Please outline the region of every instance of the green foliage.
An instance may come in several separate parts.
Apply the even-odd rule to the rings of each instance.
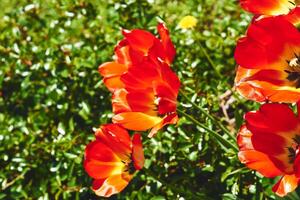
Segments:
[[[97,198],[90,189],[91,180],[84,171],[82,165],[85,145],[93,139],[93,128],[110,121],[111,115],[110,95],[105,87],[97,70],[98,65],[112,59],[114,45],[122,38],[120,29],[144,28],[154,32],[158,19],[164,20],[170,30],[172,39],[177,48],[177,56],[173,67],[182,81],[182,88],[192,101],[209,111],[223,124],[229,128],[234,136],[242,121],[242,117],[245,111],[257,108],[256,104],[241,99],[232,89],[235,66],[233,52],[237,38],[244,33],[251,18],[238,7],[236,0],[194,0],[184,1],[150,0],[146,1],[138,0],[108,1],[58,0],[9,1],[3,0],[0,15],[0,158],[0,178],[1,188],[0,199],[92,199]],[[275,198],[270,189],[274,181],[259,177],[239,163],[235,151],[224,151],[208,133],[182,116],[179,124],[164,129],[154,138],[149,140],[144,133],[144,142],[146,162],[144,169],[138,173],[126,189],[112,199],[149,199],[154,200],[175,199],[256,199]],[[200,122],[222,134],[218,126],[210,119],[191,107],[190,103],[179,96],[179,108],[195,116]],[[193,15],[199,21],[194,29],[184,31],[176,26],[184,15]],[[298,197],[294,192],[291,199]]]

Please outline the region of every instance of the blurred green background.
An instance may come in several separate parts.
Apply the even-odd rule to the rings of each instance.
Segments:
[[[250,15],[242,11],[236,0],[188,0],[184,1],[152,0],[145,1],[139,0],[116,1],[110,0],[87,1],[79,0],[1,0],[0,19],[0,199],[93,199],[97,198],[90,189],[91,180],[84,171],[82,166],[85,145],[94,139],[93,130],[101,124],[110,122],[111,114],[110,94],[103,84],[97,69],[101,63],[112,60],[114,46],[122,37],[120,29],[144,28],[156,34],[155,27],[159,19],[165,21],[177,50],[177,57],[172,67],[182,81],[182,88],[192,101],[206,109],[215,116],[235,134],[242,121],[242,116],[246,111],[257,108],[256,104],[244,100],[232,90],[235,66],[233,54],[236,41],[245,31],[251,19]],[[145,168],[139,172],[123,192],[111,199],[149,199],[153,200],[174,199],[275,199],[270,189],[274,181],[259,177],[239,163],[235,153],[231,150],[225,151],[201,128],[181,117],[178,126],[170,126],[159,132],[155,138],[148,140],[146,132],[143,137],[146,161]],[[222,134],[213,122],[191,107],[191,104],[179,96],[179,108],[193,115],[204,124]],[[185,15],[192,15],[198,20],[197,24],[193,29],[183,30],[178,27],[179,22]],[[289,198],[296,198],[298,194],[294,193]]]

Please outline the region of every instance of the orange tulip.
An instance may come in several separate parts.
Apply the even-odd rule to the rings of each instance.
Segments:
[[[295,190],[298,185],[300,176],[300,156],[299,152],[300,136],[300,118],[293,113],[292,109],[290,109],[288,105],[284,104],[273,103],[271,104],[264,104],[257,112],[248,112],[245,116],[246,123],[241,128],[238,134],[237,140],[239,148],[238,156],[241,162],[247,165],[248,167],[257,171],[264,176],[270,178],[278,176],[282,176],[280,180],[273,186],[273,191],[280,196],[285,196],[286,194]]]
[[[140,134],[134,134],[131,140],[127,131],[121,127],[115,124],[107,124],[100,127],[95,134],[96,140],[87,145],[85,152],[84,168],[89,175],[94,179],[92,188],[98,196],[108,197],[114,194],[121,192],[128,184],[136,170],[142,169],[144,162],[144,156]]]
[[[175,54],[175,49],[169,37],[168,31],[163,24],[159,24],[157,28],[161,38],[160,40],[147,31],[137,29],[130,31],[123,31],[124,38],[115,49],[115,61],[102,64],[99,68],[99,72],[104,78],[104,83],[113,94],[112,101],[113,107],[113,111],[116,115],[113,118],[113,122],[117,123],[130,130],[143,131],[150,129],[149,137],[151,137],[166,124],[173,124],[177,123],[178,119],[176,112],[177,97],[180,85],[180,81],[174,72],[169,68],[174,58]]]
[[[269,100],[275,102],[297,102],[300,98],[300,58],[300,32],[288,21],[281,17],[271,17],[269,18],[264,18],[253,22],[248,28],[247,35],[239,40],[235,52],[235,57],[236,61],[239,65],[235,81],[235,85],[239,93],[246,98],[260,102]]]
[[[245,10],[255,14],[258,15],[269,15],[273,16],[278,15],[287,14],[289,13],[291,9],[295,8],[297,5],[297,0],[240,0],[240,4]]]
[[[170,39],[168,30],[163,23],[158,23],[157,30],[161,38],[157,38],[152,34],[144,30],[138,29],[130,30],[123,30],[122,33],[125,38],[119,42],[115,49],[115,61],[105,63],[99,66],[99,72],[104,78],[104,82],[110,91],[117,89],[125,87],[120,79],[121,75],[127,72],[130,67],[135,66],[139,66],[144,60],[152,58],[157,59],[170,65],[175,57],[176,52],[175,48]]]

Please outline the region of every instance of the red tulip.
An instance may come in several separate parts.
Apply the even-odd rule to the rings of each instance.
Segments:
[[[168,31],[163,24],[159,24],[157,29],[161,39],[157,38],[149,32],[143,30],[137,29],[130,31],[124,30],[123,34],[125,38],[118,45],[115,49],[115,53],[116,61],[102,64],[99,68],[99,72],[104,78],[104,82],[108,89],[113,92],[112,102],[113,106],[113,110],[116,115],[113,118],[113,122],[117,123],[130,130],[143,131],[151,129],[149,136],[153,136],[160,128],[167,124],[176,124],[178,119],[176,112],[177,97],[180,85],[180,81],[174,72],[169,68],[174,58],[175,54],[175,49],[169,37]]]
[[[258,15],[269,15],[273,16],[278,15],[287,14],[289,13],[291,9],[295,8],[295,7],[297,4],[295,0],[240,0],[240,4],[245,10],[255,14]]]
[[[274,102],[297,102],[300,98],[300,58],[300,32],[288,21],[281,17],[273,17],[271,18],[264,18],[254,22],[248,27],[247,35],[239,40],[235,52],[235,56],[236,62],[240,65],[238,68],[235,83],[236,87],[240,94],[246,98],[257,101],[263,101],[270,100]]]
[[[264,176],[270,178],[278,176],[283,176],[273,188],[273,190],[278,196],[283,196],[292,191],[298,186],[300,175],[300,159],[299,155],[300,133],[300,118],[293,113],[292,109],[290,109],[288,105],[284,104],[273,103],[271,104],[264,104],[257,112],[248,112],[245,116],[246,123],[241,128],[238,134],[237,140],[239,148],[238,156],[241,162],[247,165],[248,167],[257,171]]]
[[[112,91],[123,87],[123,83],[120,79],[120,76],[125,73],[133,66],[139,66],[143,60],[151,58],[157,59],[170,65],[174,58],[176,53],[175,48],[169,36],[169,32],[163,23],[158,23],[157,29],[161,39],[157,38],[151,33],[144,30],[138,29],[130,30],[123,30],[122,32],[125,38],[119,42],[119,43],[115,48],[115,61],[105,63],[99,66],[99,70],[100,74],[104,77],[104,82],[108,89]]]
[[[115,124],[107,124],[100,127],[95,134],[96,140],[88,144],[85,151],[84,167],[87,173],[94,179],[92,188],[98,196],[108,197],[114,194],[121,192],[128,184],[128,183],[132,178],[134,172],[141,169],[144,164],[144,156],[140,134],[134,134],[131,140],[127,131],[121,127]]]

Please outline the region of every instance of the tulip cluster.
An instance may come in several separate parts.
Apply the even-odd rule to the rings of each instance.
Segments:
[[[150,130],[148,136],[152,137],[164,126],[168,124],[176,124],[178,120],[176,110],[180,81],[170,67],[174,59],[176,53],[174,45],[170,39],[168,30],[163,23],[158,23],[157,30],[160,38],[155,37],[152,33],[138,29],[122,31],[124,39],[119,42],[115,48],[114,61],[108,62],[100,65],[99,72],[103,77],[103,82],[112,94],[112,108],[114,115],[112,119],[113,124],[107,124],[103,125],[96,131],[95,136],[96,140],[87,145],[85,153],[84,167],[86,171],[94,180],[92,188],[98,196],[108,197],[123,190],[131,179],[135,171],[143,168],[144,162],[143,148],[140,134],[136,133],[130,138],[128,131],[145,131]]]
[[[297,117],[287,103],[297,103],[300,99],[300,33],[297,27],[300,22],[300,8],[297,1],[289,0],[240,0],[240,4],[245,10],[255,14],[249,26],[246,35],[238,40],[235,52],[235,59],[238,65],[235,81],[235,86],[238,92],[245,98],[254,101],[264,103],[258,111],[252,112],[248,112],[245,116],[245,124],[240,128],[237,139],[239,150],[238,156],[241,162],[247,165],[250,169],[254,169],[264,176],[270,178],[281,176],[279,180],[273,187],[273,191],[280,196],[284,196],[288,193],[294,191],[300,182],[300,155],[299,151],[300,147],[300,121],[299,112],[299,108]]]

